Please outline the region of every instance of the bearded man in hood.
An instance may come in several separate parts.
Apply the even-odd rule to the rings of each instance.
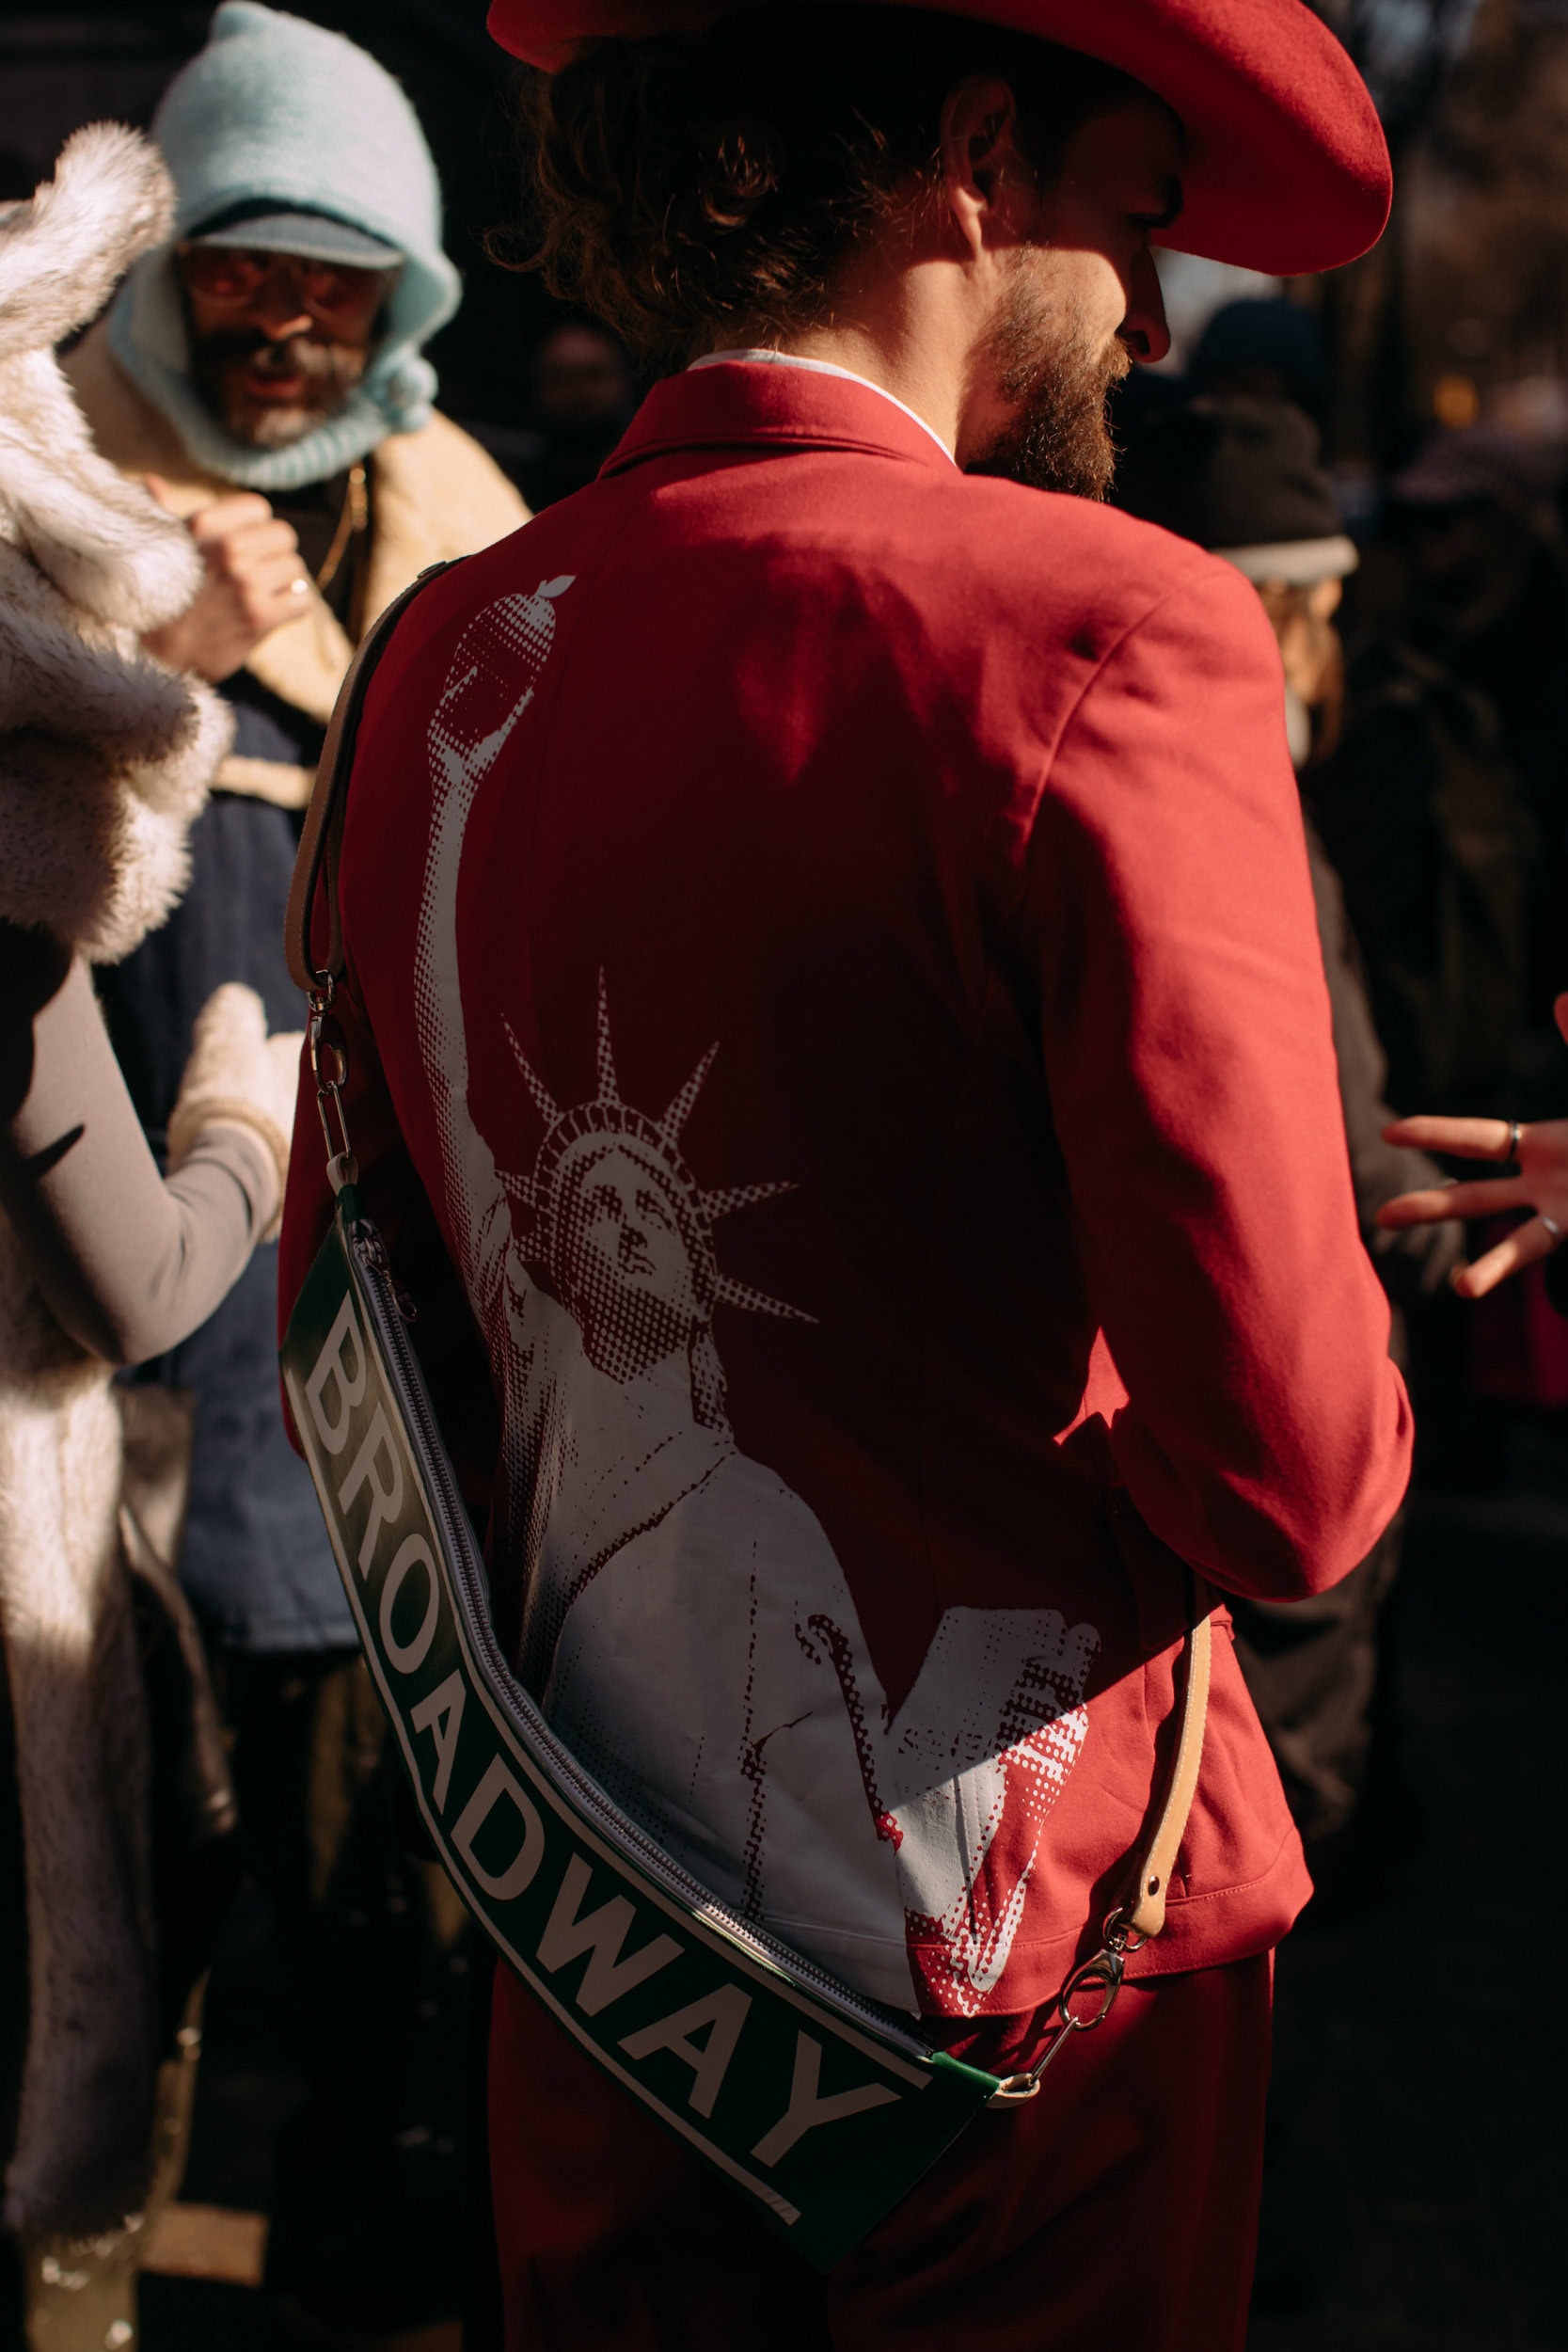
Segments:
[[[421,347],[457,308],[459,281],[441,246],[440,196],[434,165],[408,99],[378,64],[345,39],[248,0],[225,0],[202,51],[167,89],[152,127],[177,183],[173,237],[142,260],[108,314],[66,363],[100,451],[188,520],[206,569],[191,607],[147,641],[164,662],[214,683],[235,710],[235,742],[192,836],[192,887],[169,922],[101,983],[113,1036],[145,1126],[160,1150],[198,1009],[218,983],[242,979],[261,993],[274,1025],[297,1026],[300,1004],[282,960],[281,924],[300,819],[331,708],[355,644],[381,609],[429,564],[487,545],[529,518],[512,487],[476,443],[431,408],[436,378]],[[411,2029],[421,2001],[449,2010],[451,1904],[402,1859],[393,1836],[365,1830],[365,1785],[381,1732],[312,1491],[282,1432],[273,1347],[277,1259],[264,1248],[225,1306],[186,1343],[141,1373],[139,1423],[193,1421],[181,1575],[218,1660],[251,1845],[302,1965],[314,2050],[340,2070],[281,2170],[289,2209],[275,2217],[273,2271],[316,2316],[367,2329],[448,2316],[456,2294],[441,2226],[404,2227],[403,2192],[440,2216],[438,2174],[461,2171],[446,2111],[376,2117],[369,2043]],[[392,1902],[399,1962],[383,1940],[372,1964],[343,1915]],[[318,1963],[348,1933],[354,1993]],[[424,2124],[420,2159],[395,2152],[395,2136]],[[359,1853],[352,1885],[339,1867],[346,1851]],[[410,1939],[417,1918],[440,1931]]]

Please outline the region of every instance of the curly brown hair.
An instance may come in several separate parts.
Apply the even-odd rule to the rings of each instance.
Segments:
[[[669,366],[732,339],[736,330],[784,332],[821,321],[845,261],[936,185],[942,104],[968,76],[998,75],[1013,89],[1028,159],[1042,178],[1054,177],[1067,143],[1084,120],[1126,100],[1138,87],[1115,69],[1085,56],[964,17],[853,4],[773,7],[728,16],[701,33],[594,40],[554,76],[531,71],[520,87],[520,113],[532,165],[528,243],[513,265],[540,270],[552,292],[605,319],[642,358]]]

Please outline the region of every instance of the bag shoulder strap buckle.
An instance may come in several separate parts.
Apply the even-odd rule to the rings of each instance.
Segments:
[[[1104,1920],[1101,1949],[1074,1968],[1049,2007],[1058,2020],[1046,2049],[1032,2068],[1004,2078],[989,2103],[991,2106],[1019,2105],[1037,2095],[1044,2073],[1073,2037],[1104,2024],[1121,1989],[1127,1960],[1164,1928],[1167,1888],[1197,1785],[1206,1723],[1212,1658],[1212,1620],[1197,1578],[1191,1578],[1193,1621],[1188,1630],[1177,1745],[1164,1796],[1151,1831],[1138,1855],[1126,1899]]]

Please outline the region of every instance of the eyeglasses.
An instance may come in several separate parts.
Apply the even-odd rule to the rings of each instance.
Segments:
[[[252,301],[267,285],[286,279],[293,296],[315,317],[327,318],[371,306],[394,273],[362,266],[325,262],[305,257],[216,245],[191,245],[179,247],[180,271],[187,290],[213,303],[239,305]]]

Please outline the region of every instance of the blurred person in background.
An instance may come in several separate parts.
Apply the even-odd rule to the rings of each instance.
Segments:
[[[1310,797],[1361,944],[1376,1021],[1389,1058],[1391,1100],[1435,1114],[1531,1118],[1550,1112],[1557,1043],[1549,1017],[1568,914],[1563,798],[1568,769],[1568,626],[1550,451],[1497,425],[1438,431],[1389,485],[1375,588],[1350,631],[1345,720],[1339,745],[1309,775]],[[1493,1484],[1502,1473],[1517,1414],[1557,1409],[1568,1395],[1568,1347],[1534,1278],[1470,1311],[1438,1301],[1425,1322],[1417,1371],[1420,1459],[1433,1482]]]
[[[1292,403],[1321,426],[1327,394],[1327,364],[1322,330],[1315,316],[1286,297],[1244,297],[1223,305],[1210,319],[1191,355],[1185,382],[1193,397],[1239,395]]]
[[[1311,774],[1310,798],[1364,956],[1373,1013],[1389,1059],[1392,1099],[1444,1110],[1513,1109],[1528,1079],[1530,1018],[1544,1027],[1551,993],[1532,972],[1547,953],[1561,891],[1561,771],[1568,677],[1562,657],[1563,610],[1544,491],[1527,492],[1541,458],[1514,437],[1480,426],[1440,435],[1390,486],[1389,529],[1406,546],[1411,578],[1402,609],[1351,649],[1340,739]]]
[[[550,328],[540,344],[534,366],[533,429],[514,466],[519,485],[531,510],[537,512],[587,485],[620,440],[636,406],[636,392],[627,354],[620,340],[599,322],[565,320]]]
[[[98,123],[70,139],[51,181],[0,215],[0,2344],[8,2352],[100,2352],[134,2340],[137,2262],[183,2168],[201,1982],[235,1878],[234,1800],[198,1630],[169,1568],[168,1532],[149,1502],[128,1403],[111,1372],[181,1342],[223,1298],[279,1216],[301,1039],[271,1037],[256,992],[227,984],[203,1008],[173,1113],[167,1182],[152,1158],[104,1029],[90,970],[119,960],[167,915],[186,882],[185,843],[233,728],[212,688],[154,663],[138,641],[187,604],[202,568],[186,532],[94,452],[52,352],[59,338],[98,313],[128,264],[167,232],[174,195],[157,151],[134,131]]]
[[[1334,747],[1340,718],[1344,665],[1334,619],[1357,552],[1341,529],[1331,481],[1318,460],[1318,433],[1301,408],[1283,398],[1206,396],[1141,435],[1125,456],[1116,485],[1118,504],[1217,553],[1252,581],[1274,628],[1284,669],[1287,739],[1298,779]],[[1292,1604],[1239,1597],[1232,1605],[1243,1668],[1272,1745],[1320,1889],[1343,1867],[1371,1758],[1380,1615],[1397,1574],[1403,1530],[1402,1511],[1364,1563],[1330,1591]],[[1403,1311],[1437,1289],[1457,1257],[1457,1237],[1445,1227],[1386,1230],[1378,1213],[1393,1197],[1440,1183],[1437,1167],[1407,1142],[1388,1141],[1387,1073],[1339,880],[1304,807],[1307,853],[1331,1012],[1340,1097],[1359,1226],[1393,1307],[1392,1348],[1398,1361],[1408,1361]],[[1247,303],[1231,309],[1275,312],[1281,305]]]
[[[456,308],[459,283],[442,250],[437,177],[412,109],[392,78],[346,40],[247,0],[227,0],[205,48],[168,87],[153,127],[179,190],[174,237],[139,263],[110,311],[67,363],[100,451],[188,520],[206,575],[189,609],[147,641],[164,663],[217,684],[236,716],[235,745],[193,835],[191,891],[170,923],[102,983],[113,1036],[142,1120],[160,1152],[197,1009],[220,981],[247,981],[280,1025],[300,1017],[282,956],[282,919],[299,825],[327,719],[355,643],[378,612],[428,564],[486,545],[526,520],[526,509],[488,456],[431,407],[436,379],[420,347]],[[439,1874],[404,1862],[376,1765],[384,1732],[309,1483],[282,1434],[275,1351],[276,1251],[263,1248],[220,1312],[148,1371],[175,1412],[194,1415],[182,1576],[216,1657],[249,1848],[286,1939],[312,2098],[286,2137],[268,2263],[272,2285],[314,2320],[369,2331],[450,2313],[460,2192],[450,2043],[462,2032],[457,1917]]]
[[[1562,940],[1568,933],[1568,579],[1557,498],[1564,476],[1560,452],[1497,424],[1481,423],[1436,433],[1389,485],[1390,524],[1408,556],[1410,578],[1409,644],[1489,701],[1532,813],[1542,853],[1531,874],[1528,1015],[1544,1069],[1551,1066],[1549,1007],[1562,972]]]
[[[1358,553],[1342,530],[1332,482],[1319,462],[1319,434],[1301,405],[1286,397],[1237,393],[1201,397],[1134,441],[1117,475],[1118,502],[1218,553],[1253,582],[1280,645],[1290,754],[1303,786],[1338,739],[1343,699],[1343,656],[1334,620]],[[1390,1719],[1387,1613],[1404,1543],[1403,1507],[1365,1560],[1333,1589],[1294,1603],[1238,1597],[1232,1603],[1239,1662],[1271,1743],[1314,1877],[1317,1917],[1361,1895],[1393,1841],[1409,1835],[1412,1804],[1396,1767],[1398,1723]],[[1303,814],[1358,1225],[1391,1303],[1391,1351],[1403,1368],[1410,1361],[1406,1316],[1438,1291],[1459,1256],[1459,1232],[1450,1225],[1386,1227],[1379,1215],[1393,1198],[1440,1184],[1439,1169],[1393,1121],[1386,1097],[1387,1073],[1339,880],[1306,805]],[[1311,2169],[1292,2106],[1279,2088],[1272,2091],[1256,2293],[1263,2306],[1316,2276],[1322,2251],[1303,2184]],[[1231,305],[1231,325],[1210,347],[1220,360],[1262,347],[1249,337],[1260,312],[1273,329],[1286,304]],[[1241,380],[1262,382],[1249,364]]]

